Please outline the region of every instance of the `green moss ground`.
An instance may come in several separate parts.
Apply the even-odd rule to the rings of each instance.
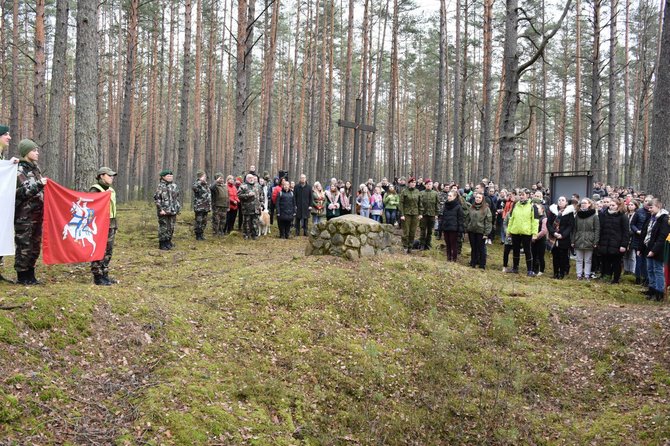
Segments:
[[[120,285],[96,288],[85,265],[40,266],[37,273],[47,284],[29,288],[0,283],[0,305],[21,307],[0,311],[0,444],[237,445],[356,445],[537,444],[658,445],[670,441],[670,340],[670,312],[665,305],[647,303],[627,276],[623,285],[506,275],[500,272],[502,253],[498,244],[490,247],[489,268],[485,273],[460,264],[448,264],[439,250],[410,255],[400,254],[352,263],[331,257],[304,257],[305,239],[278,240],[276,227],[271,236],[252,243],[236,235],[196,243],[191,231],[192,213],[180,215],[174,251],[158,251],[155,215],[149,204],[137,203],[121,208],[118,239],[112,267]]]

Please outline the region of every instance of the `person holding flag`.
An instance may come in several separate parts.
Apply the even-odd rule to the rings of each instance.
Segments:
[[[6,159],[6,151],[8,147],[11,140],[11,137],[9,133],[9,127],[5,125],[0,125],[0,161]],[[15,156],[10,159],[11,163],[17,164],[19,160]],[[0,267],[4,266],[3,258],[0,254]],[[9,281],[3,277],[0,272],[0,281]],[[11,226],[12,222],[11,217],[8,216],[9,220],[7,222]],[[5,234],[6,236],[11,237],[11,234]],[[13,196],[13,190],[12,193]]]
[[[97,172],[96,178],[97,182],[90,187],[89,191],[94,193],[111,192],[108,237],[104,256],[102,260],[91,262],[91,272],[93,275],[95,285],[109,286],[118,283],[118,281],[108,276],[109,266],[112,256],[115,237],[118,228],[116,218],[117,209],[116,208],[116,195],[115,190],[111,187],[117,173],[108,167],[101,167]]]
[[[24,139],[19,144],[20,161],[18,166],[14,224],[15,236],[15,269],[17,273],[17,283],[24,285],[35,285],[39,283],[35,277],[35,265],[40,253],[42,237],[42,231],[44,204],[44,188],[48,181],[47,177],[42,177],[41,172],[37,164],[39,157],[39,149],[36,143],[29,139]]]

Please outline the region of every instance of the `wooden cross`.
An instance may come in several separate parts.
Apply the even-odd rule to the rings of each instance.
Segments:
[[[363,145],[360,141],[360,131],[374,133],[377,128],[373,125],[364,124],[361,107],[361,98],[356,98],[355,115],[355,121],[353,122],[340,119],[338,121],[338,126],[346,128],[354,129],[354,143],[352,161],[352,201],[356,200],[355,193],[361,181],[360,176],[360,161],[362,145]],[[355,208],[355,204],[352,204],[352,212]]]

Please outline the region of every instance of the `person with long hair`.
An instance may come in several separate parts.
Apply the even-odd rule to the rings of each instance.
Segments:
[[[633,242],[634,236],[631,230],[630,232],[629,241],[627,250],[623,257],[623,268],[624,274],[634,274],[636,267],[636,250],[633,246]],[[629,224],[629,231],[633,219],[639,206],[637,200],[631,199],[625,202],[626,217],[628,218]]]
[[[572,234],[574,226],[574,207],[570,205],[565,197],[561,196],[556,203],[550,206],[551,215],[549,217],[548,223],[549,233],[553,242],[553,246],[551,250],[553,257],[554,278],[560,280],[568,275],[570,269],[569,254],[572,244]]]
[[[387,224],[394,225],[397,220],[398,207],[399,201],[399,196],[394,185],[389,185],[386,193],[383,198],[383,203],[385,215],[385,223]]]
[[[455,262],[458,256],[458,236],[464,232],[464,214],[458,196],[458,192],[453,190],[448,192],[447,196],[447,200],[444,205],[440,217],[440,231],[444,234],[444,238],[446,246],[447,260]]]
[[[582,198],[580,201],[580,206],[575,216],[575,222],[572,240],[572,245],[576,254],[576,268],[577,280],[590,280],[591,276],[592,263],[593,253],[598,243],[600,235],[600,221],[596,211],[594,203],[589,198]]]
[[[340,216],[342,209],[342,195],[337,185],[331,185],[330,190],[325,192],[326,200],[326,219],[329,220]]]
[[[547,226],[547,218],[544,205],[541,203],[534,203],[537,212],[538,220],[538,232],[536,237],[532,241],[532,245],[533,271],[537,277],[544,274],[545,268],[546,237],[548,233]]]
[[[532,241],[537,238],[539,224],[536,217],[536,209],[530,200],[528,190],[524,189],[519,192],[519,201],[515,204],[510,217],[507,230],[512,237],[513,263],[512,273],[519,273],[520,251],[523,246],[526,264],[527,274],[530,277],[536,276],[533,270]]]
[[[311,209],[312,221],[313,225],[316,225],[325,219],[326,215],[326,197],[320,182],[316,181],[313,185],[312,190],[312,196]]]
[[[473,202],[465,219],[465,230],[467,231],[471,249],[471,255],[470,266],[474,268],[478,267],[485,270],[487,257],[485,244],[492,227],[492,215],[488,204],[485,202],[483,193],[475,193]]]
[[[601,256],[602,262],[602,275],[603,279],[610,278],[612,284],[619,283],[621,274],[621,266],[622,258],[628,247],[629,239],[629,221],[625,214],[624,206],[622,200],[618,199],[612,199],[607,210],[600,215],[600,235],[598,245],[598,250]]]
[[[662,201],[655,197],[651,202],[650,213],[651,211],[651,217],[647,222],[643,231],[643,245],[641,254],[646,257],[649,283],[649,288],[646,293],[648,298],[660,301],[663,299],[666,285],[665,281],[663,261],[664,249],[664,245],[670,233],[669,216],[668,212],[664,207]]]

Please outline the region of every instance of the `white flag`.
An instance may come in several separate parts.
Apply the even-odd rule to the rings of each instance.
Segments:
[[[14,239],[14,226],[15,204],[17,173],[17,169],[18,165],[9,160],[0,160],[0,256],[15,254]]]

